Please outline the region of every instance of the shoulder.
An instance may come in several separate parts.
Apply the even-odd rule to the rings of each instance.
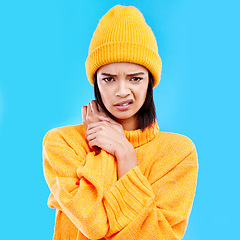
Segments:
[[[197,157],[196,148],[196,147],[192,140],[188,137],[184,135],[178,133],[164,132],[159,132],[154,140],[157,147],[157,149],[159,149],[161,153],[159,154],[163,154],[170,160],[168,161],[175,159],[177,163],[178,162],[179,162],[191,155],[194,155],[195,161]]]
[[[62,127],[54,128],[48,131],[45,135],[43,139],[42,154],[43,156],[44,170],[46,177],[52,169],[62,176],[71,176],[76,177],[76,170],[79,166],[83,166],[85,164],[86,156],[90,150],[88,146],[87,142],[85,138],[85,127],[82,125],[73,125],[67,126]]]
[[[86,131],[84,125],[80,124],[81,125],[72,125],[55,128],[52,129],[48,131],[45,135],[43,139],[43,145],[48,144],[55,144],[60,145],[64,144],[65,145],[67,144],[71,146],[74,145],[76,145],[76,143],[86,143],[85,136]]]
[[[177,133],[167,132],[163,132],[159,131],[156,137],[156,138],[159,144],[162,144],[169,147],[181,148],[183,147],[188,150],[191,150],[195,148],[195,145],[192,140],[188,137],[184,135]]]

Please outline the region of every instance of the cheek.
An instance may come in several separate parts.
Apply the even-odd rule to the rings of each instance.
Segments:
[[[111,91],[108,91],[110,90],[103,87],[100,87],[99,89],[102,101],[106,108],[107,108],[107,106],[112,97],[111,96]]]
[[[147,86],[143,86],[138,92],[138,97],[142,105],[144,103],[146,98],[147,92]]]

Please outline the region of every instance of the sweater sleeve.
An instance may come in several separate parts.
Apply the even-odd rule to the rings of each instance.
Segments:
[[[116,170],[116,163],[114,157],[102,151],[97,155],[93,152],[88,153],[82,148],[80,143],[77,150],[72,148],[68,142],[67,143],[62,134],[57,129],[53,129],[46,134],[43,143],[43,167],[46,180],[51,192],[51,207],[55,207],[62,210],[81,232],[87,237],[91,239],[99,239],[105,236],[108,231],[108,221],[105,209],[102,202],[104,193],[117,181]]]
[[[117,181],[105,195],[104,202],[107,210],[110,228],[107,235],[108,237],[115,236],[114,239],[133,239],[178,240],[182,238],[186,229],[189,216],[195,192],[198,168],[196,148],[194,148],[183,160],[164,175],[158,178],[154,183],[150,183],[146,177],[142,173],[138,166],[134,168]],[[157,172],[152,174],[158,174]]]

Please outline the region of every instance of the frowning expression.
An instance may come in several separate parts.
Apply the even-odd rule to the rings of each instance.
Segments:
[[[136,114],[145,102],[149,80],[148,70],[144,67],[140,65],[132,63],[127,63],[112,63],[105,65],[98,69],[97,74],[97,82],[100,93],[103,103],[108,111],[113,115],[118,122],[122,123],[128,121],[136,121]]]

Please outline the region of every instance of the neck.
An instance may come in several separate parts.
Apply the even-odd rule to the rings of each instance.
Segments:
[[[136,116],[133,117],[129,119],[115,119],[116,121],[122,125],[123,129],[127,131],[131,131],[139,129],[140,125],[138,120]]]

